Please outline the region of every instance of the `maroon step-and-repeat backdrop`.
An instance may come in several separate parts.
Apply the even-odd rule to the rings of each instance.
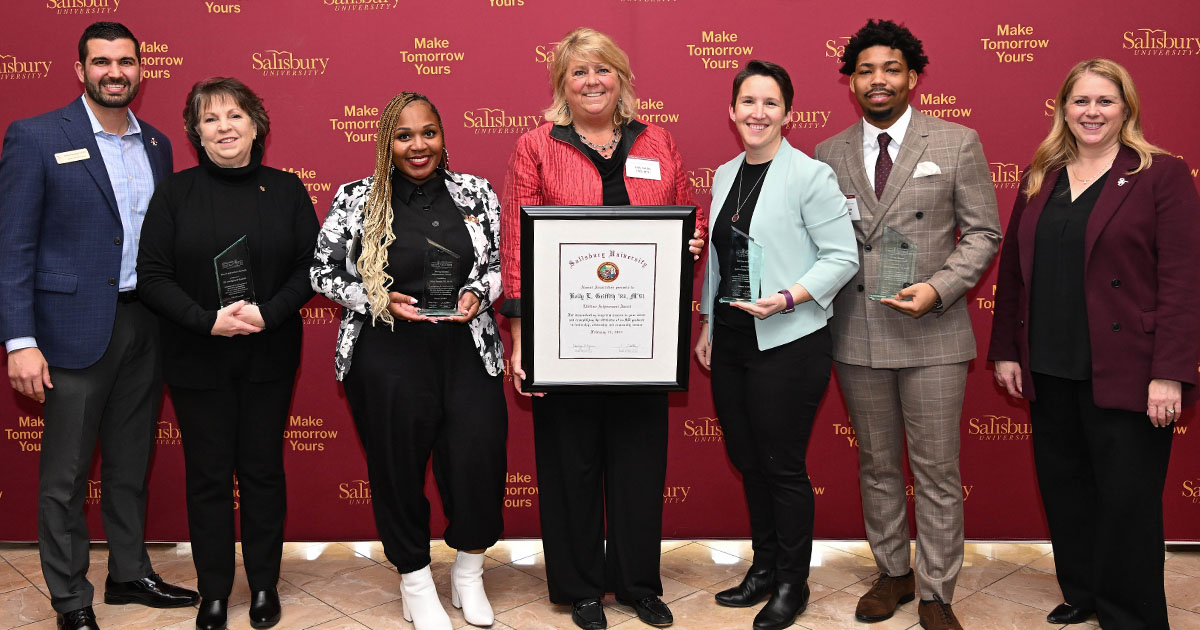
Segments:
[[[1057,87],[1070,66],[1088,56],[1109,56],[1128,67],[1140,87],[1147,137],[1200,167],[1200,128],[1194,123],[1200,16],[1190,0],[1121,3],[1105,0],[1087,7],[1036,0],[903,2],[882,14],[845,3],[775,0],[747,3],[719,0],[187,0],[12,0],[0,12],[0,125],[63,106],[82,92],[73,70],[78,35],[93,20],[115,20],[127,24],[142,41],[144,79],[134,112],[171,135],[177,169],[197,163],[183,132],[180,112],[191,84],[212,75],[237,76],[263,96],[273,123],[265,163],[300,174],[322,219],[339,184],[371,173],[378,113],[396,91],[426,93],[440,109],[455,170],[483,175],[499,190],[517,135],[537,125],[550,100],[546,64],[563,33],[585,24],[610,33],[631,57],[642,119],[666,127],[677,139],[699,203],[709,204],[714,169],[741,150],[727,113],[732,77],[752,57],[782,63],[792,74],[797,98],[785,132],[791,144],[805,151],[859,119],[837,59],[850,35],[871,16],[902,20],[923,40],[931,62],[913,97],[914,108],[974,128],[981,134],[1005,225],[1022,171],[1050,124]],[[342,390],[333,379],[333,349],[340,308],[322,297],[304,306],[304,360],[285,438],[289,501],[287,537],[293,540],[376,538],[365,465]],[[962,422],[962,479],[969,539],[1044,539],[1047,535],[1034,479],[1027,410],[995,389],[989,364],[978,358],[971,365]],[[693,362],[690,392],[671,396],[669,470],[663,497],[665,537],[742,537],[749,533],[740,482],[726,457],[706,373]],[[835,380],[821,408],[807,459],[817,494],[816,536],[852,539],[863,535],[856,471],[857,443]],[[11,392],[0,394],[0,540],[35,539],[37,467],[42,423],[40,407]],[[159,423],[150,494],[148,537],[155,540],[187,539],[181,436],[168,400]],[[529,405],[509,390],[510,425],[505,537],[538,537],[538,499]],[[1180,424],[1165,494],[1168,540],[1200,540],[1200,427]],[[967,299],[983,355],[991,324],[995,266]],[[93,536],[102,537],[98,504],[104,490],[95,466],[86,499]],[[445,523],[435,504],[434,533]]]

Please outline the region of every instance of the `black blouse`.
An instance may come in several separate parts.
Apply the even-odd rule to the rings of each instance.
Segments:
[[[1096,180],[1072,202],[1067,170],[1063,168],[1036,227],[1030,306],[1030,371],[1061,378],[1081,381],[1091,379],[1091,354],[1084,286],[1085,235],[1088,219],[1107,177],[1107,173]]]
[[[597,151],[584,144],[573,126],[569,130],[569,142],[584,153],[593,163],[601,176],[602,184],[602,204],[609,206],[629,205],[630,203],[624,179],[625,162],[634,138],[625,127],[622,127],[622,137],[610,158],[606,159]]]
[[[741,231],[748,234],[760,191],[771,161],[758,164],[749,164],[743,161],[740,176],[742,184],[739,198],[738,184],[734,182],[711,231],[713,246],[717,256],[721,279],[714,300],[730,294],[729,280],[731,276],[732,254],[731,244],[732,227],[736,227]],[[729,327],[748,335],[755,337],[754,316],[734,306],[717,302],[712,305],[713,318],[716,324]],[[737,221],[732,220],[737,214]]]
[[[434,178],[420,185],[414,184],[394,170],[391,176],[393,218],[392,225],[395,241],[388,247],[386,272],[394,279],[390,289],[416,298],[418,308],[423,305],[425,253],[431,247],[426,239],[434,241],[460,256],[457,283],[460,287],[465,285],[474,263],[474,249],[461,212],[451,198],[445,184],[444,174],[439,168]]]

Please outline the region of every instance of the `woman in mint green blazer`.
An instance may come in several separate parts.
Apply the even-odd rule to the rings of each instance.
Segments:
[[[816,412],[831,377],[831,336],[825,323],[832,314],[832,299],[858,269],[857,246],[846,202],[831,168],[790,146],[781,133],[791,107],[793,88],[787,72],[775,63],[753,60],[735,77],[729,110],[746,151],[718,169],[714,178],[709,251],[700,306],[703,325],[696,353],[702,365],[711,370],[714,403],[730,459],[741,474],[749,510],[754,556],[753,565],[740,585],[716,594],[718,604],[745,608],[771,596],[754,621],[755,630],[789,627],[807,605],[809,590],[806,583],[811,552],[814,511],[813,493],[804,460]],[[762,249],[748,257],[749,273],[736,252],[739,232],[753,239],[749,249]],[[720,299],[740,295],[748,278],[752,301],[726,302]]]

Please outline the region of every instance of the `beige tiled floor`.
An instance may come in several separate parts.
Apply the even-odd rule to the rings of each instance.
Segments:
[[[285,610],[279,629],[359,630],[408,629],[413,626],[402,619],[398,576],[384,557],[380,543],[290,543],[285,546],[280,591]],[[1060,601],[1048,544],[968,544],[953,607],[967,630],[1039,630],[1050,627],[1044,615]],[[745,541],[664,541],[661,568],[665,596],[675,616],[676,630],[748,629],[757,610],[716,607],[711,594],[737,583],[749,565],[750,545]],[[918,628],[915,602],[907,604],[889,621],[868,625],[853,620],[854,604],[875,578],[875,566],[866,543],[826,541],[815,544],[810,579],[812,601],[794,627],[809,630],[894,630]],[[551,604],[546,597],[544,559],[539,541],[504,541],[488,551],[484,579],[496,616],[495,630],[573,630],[568,607]],[[56,627],[34,545],[0,544],[0,629],[51,630]],[[1168,552],[1166,587],[1171,627],[1175,630],[1200,630],[1200,550]],[[99,623],[106,630],[194,629],[194,609],[155,610],[142,607],[95,605]],[[150,554],[157,571],[167,580],[194,587],[196,578],[188,545],[152,545]],[[229,630],[249,629],[247,613],[249,594],[244,578],[239,574],[231,601]],[[454,551],[437,541],[432,545],[433,571],[440,592],[446,595]],[[605,600],[610,627],[629,629],[646,628],[630,610],[609,598]],[[95,546],[89,576],[100,592],[106,575],[104,546]],[[470,627],[444,596],[444,603],[456,628]],[[1076,628],[1097,628],[1094,622]]]

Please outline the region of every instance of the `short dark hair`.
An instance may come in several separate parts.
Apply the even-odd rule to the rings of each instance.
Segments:
[[[784,101],[786,111],[791,109],[794,95],[794,89],[788,73],[783,67],[772,62],[760,60],[751,60],[735,77],[732,88],[731,106],[735,105],[740,88],[744,81],[751,76],[764,76],[774,79],[780,88]]]
[[[215,97],[223,95],[233,100],[239,109],[243,110],[256,126],[257,136],[252,143],[259,148],[263,147],[270,130],[269,117],[260,97],[247,86],[238,79],[229,77],[212,77],[195,83],[186,98],[183,113],[185,128],[188,139],[194,148],[198,151],[202,150],[200,135],[197,129],[200,123],[201,110]]]
[[[133,41],[136,56],[139,63],[141,62],[140,42],[127,27],[120,23],[115,22],[99,21],[88,26],[81,36],[78,45],[79,63],[86,65],[86,60],[88,49],[88,41],[92,39],[101,39],[109,41],[114,41],[118,39],[129,39]]]
[[[855,33],[845,47],[841,60],[843,64],[839,71],[846,76],[854,73],[859,55],[863,50],[879,45],[883,45],[901,52],[909,69],[914,71],[919,75],[930,61],[924,53],[922,42],[918,39],[904,26],[889,20],[870,20]]]

